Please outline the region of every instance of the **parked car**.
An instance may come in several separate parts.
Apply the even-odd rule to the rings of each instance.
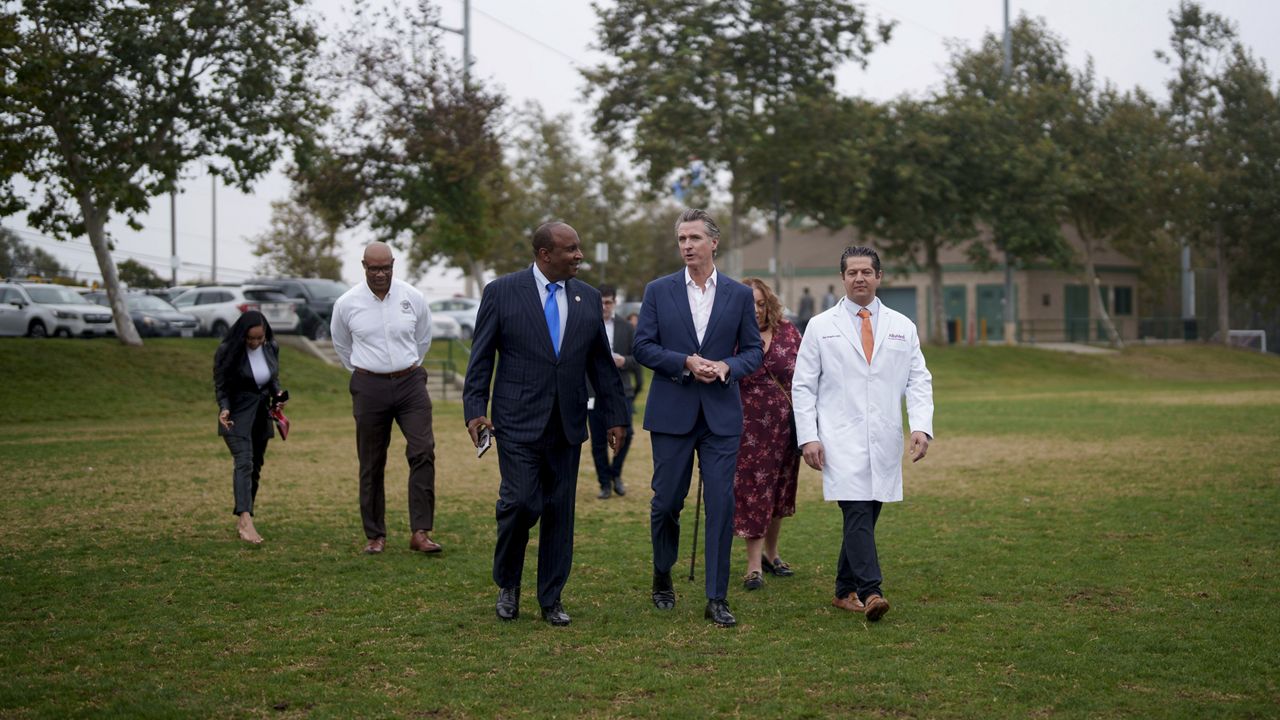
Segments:
[[[191,285],[178,285],[167,288],[157,288],[142,290],[147,294],[156,296],[170,304],[179,296],[197,286]]]
[[[448,316],[456,320],[460,326],[460,338],[471,339],[476,323],[476,317],[480,303],[478,299],[462,297],[449,298],[431,301],[429,305],[433,318],[439,316]]]
[[[639,315],[642,303],[641,301],[626,301],[618,304],[615,308],[614,314],[615,318],[619,318],[624,320],[628,320],[632,314]]]
[[[436,315],[433,311],[431,319],[432,323],[431,336],[433,340],[444,339],[457,339],[462,337],[462,332],[461,327],[457,320],[447,315]]]
[[[190,314],[178,311],[174,306],[157,296],[134,292],[125,293],[125,303],[136,329],[141,337],[193,337],[199,324],[197,318]],[[103,306],[109,306],[109,299],[107,293],[98,291],[85,294],[85,299]]]
[[[55,325],[48,330],[50,335],[67,337],[92,337],[115,336],[112,312],[84,299],[82,295],[68,287],[50,284],[15,283],[10,286],[24,293],[30,302],[46,307],[51,311],[55,319]]]
[[[275,287],[287,297],[303,301],[299,308],[300,324],[299,332],[312,340],[327,339],[334,302],[350,288],[346,285],[330,279],[310,278],[291,278],[262,278],[249,281],[255,284]]]
[[[58,321],[50,307],[34,303],[21,285],[3,282],[0,286],[0,336],[27,336],[41,338],[48,337],[57,329]]]
[[[173,304],[180,311],[191,314],[198,319],[200,333],[223,337],[241,313],[250,310],[258,310],[266,317],[274,332],[285,333],[295,332],[300,321],[295,303],[273,287],[260,285],[215,285],[192,288],[176,298]]]

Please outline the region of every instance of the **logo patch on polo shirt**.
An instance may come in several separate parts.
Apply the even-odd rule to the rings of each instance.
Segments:
[[[401,301],[400,305],[403,313],[412,313],[412,306],[410,302],[406,299]]]

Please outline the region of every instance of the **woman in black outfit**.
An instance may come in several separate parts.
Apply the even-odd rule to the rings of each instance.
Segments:
[[[224,439],[234,459],[233,487],[235,504],[234,513],[238,518],[238,532],[241,539],[252,544],[260,544],[263,540],[253,525],[253,508],[268,440],[274,436],[274,428],[268,412],[280,392],[278,372],[278,347],[266,318],[259,311],[246,311],[237,320],[219,345],[214,357],[214,376],[215,396],[220,409],[218,432]]]

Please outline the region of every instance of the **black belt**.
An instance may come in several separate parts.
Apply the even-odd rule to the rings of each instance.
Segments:
[[[354,368],[355,372],[365,375],[392,379],[396,379],[408,376],[417,370],[419,366],[412,366],[406,369],[389,373],[382,373],[374,372],[358,367]]]

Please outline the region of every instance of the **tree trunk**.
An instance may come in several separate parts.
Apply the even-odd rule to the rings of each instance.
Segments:
[[[936,240],[926,243],[926,265],[929,275],[933,321],[930,330],[930,343],[936,345],[946,345],[948,341],[945,313],[945,304],[943,294],[942,269],[938,259],[938,245]]]
[[[105,215],[99,211],[91,196],[87,190],[82,189],[78,194],[78,199],[88,236],[101,272],[113,315],[118,339],[125,345],[139,347],[143,344],[138,334],[126,305],[120,286],[117,270],[108,248],[105,233]]]
[[[1217,272],[1217,310],[1219,331],[1222,344],[1230,347],[1229,326],[1229,265],[1227,257],[1226,242],[1220,226],[1216,231],[1215,236]]]
[[[1076,227],[1084,247],[1085,273],[1085,283],[1093,288],[1101,322],[1112,347],[1123,350],[1124,344],[1107,309],[1102,293],[1102,289],[1093,258],[1093,245],[1081,224],[1077,220]],[[1091,326],[1094,320],[1092,311],[1090,313],[1089,322]]]
[[[483,261],[473,257],[468,258],[470,276],[475,286],[477,295],[482,294],[485,284],[484,277],[485,267]]]

